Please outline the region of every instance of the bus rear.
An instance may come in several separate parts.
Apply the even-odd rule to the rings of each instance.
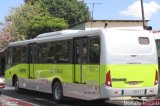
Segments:
[[[116,97],[119,96],[135,96],[139,97],[144,96],[157,95],[158,93],[158,69],[157,54],[155,42],[153,38],[151,33],[147,31],[137,31],[111,30],[107,30],[104,35],[104,38],[105,42],[102,42],[102,46],[106,47],[101,49],[102,51],[100,52],[104,53],[103,57],[101,57],[101,62],[102,66],[100,74],[104,77],[101,80],[102,87],[101,88],[101,94],[102,98]]]

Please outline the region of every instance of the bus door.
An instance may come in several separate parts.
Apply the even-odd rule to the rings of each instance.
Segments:
[[[85,37],[81,38],[75,38],[74,41],[74,82],[76,83],[85,84],[86,82],[86,77],[85,66],[87,62],[87,58],[88,56],[87,57],[88,51],[87,53],[88,49],[87,45],[88,41],[87,37],[83,38]]]
[[[29,48],[28,54],[29,68],[29,78],[34,78],[34,67],[35,69],[34,65],[36,61],[36,57],[37,51],[36,53],[37,48],[37,44],[29,44],[28,48]]]

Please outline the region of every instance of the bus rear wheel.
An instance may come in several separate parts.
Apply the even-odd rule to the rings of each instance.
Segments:
[[[52,90],[52,94],[54,101],[59,102],[61,102],[63,99],[63,92],[61,83],[58,81],[56,81],[53,85]]]

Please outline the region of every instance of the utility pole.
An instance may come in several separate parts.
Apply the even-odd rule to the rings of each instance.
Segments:
[[[100,5],[104,3],[85,3],[87,4],[91,4],[92,6],[91,19],[91,28],[92,30],[93,23],[94,11],[95,5]]]
[[[141,6],[142,16],[143,28],[144,30],[146,26],[145,25],[145,20],[144,11],[143,0],[141,0]]]

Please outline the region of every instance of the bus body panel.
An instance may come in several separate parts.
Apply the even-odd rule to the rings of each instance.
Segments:
[[[154,86],[155,80],[156,72],[158,69],[157,65],[144,64],[140,65],[142,64],[136,64],[132,65],[110,65],[108,71],[109,69],[111,73],[112,85],[113,88],[127,88],[144,87],[149,87]]]
[[[154,85],[155,81],[155,75],[157,70],[158,73],[158,66],[156,48],[155,42],[151,36],[153,36],[146,31],[126,30],[118,30],[102,29],[104,30],[83,31],[78,33],[66,34],[41,38],[37,38],[30,40],[17,42],[9,44],[10,47],[18,46],[24,44],[37,43],[55,42],[69,39],[74,41],[74,38],[79,39],[80,36],[85,38],[80,40],[84,42],[84,39],[90,39],[90,37],[95,37],[95,36],[100,38],[100,62],[95,64],[88,63],[89,56],[83,64],[83,57],[81,54],[81,62],[77,64],[74,61],[74,51],[72,51],[72,63],[68,63],[60,64],[55,62],[51,63],[36,63],[14,65],[13,67],[8,68],[5,73],[6,83],[11,85],[12,81],[13,75],[17,75],[19,79],[19,84],[21,88],[29,89],[43,92],[52,93],[52,84],[55,79],[59,79],[61,83],[63,88],[64,96],[72,97],[81,99],[90,100],[103,98],[107,98],[119,96],[143,96],[156,95],[158,92],[158,84]],[[106,76],[109,71],[112,84],[112,86],[106,86]],[[86,50],[85,48],[81,48],[81,52]],[[85,47],[88,48],[89,45]],[[97,47],[95,43],[95,47]],[[74,47],[71,49],[75,49]]]
[[[158,93],[158,84],[153,84],[155,83],[156,73],[159,73],[158,68],[157,56],[157,52],[155,42],[152,36],[152,34],[146,31],[118,31],[108,30],[110,31],[105,31],[102,33],[101,42],[101,66],[100,75],[101,97],[104,98],[120,96],[138,96],[157,95]],[[106,86],[106,81],[107,77],[106,76],[109,71],[110,73],[111,82],[111,86]],[[134,92],[140,92],[139,94],[137,93],[137,94]],[[151,90],[151,92],[148,91]]]
[[[37,91],[48,93],[52,93],[52,83],[55,77],[56,78],[60,79],[61,82],[63,87],[64,96],[71,97],[88,100],[99,99],[100,97],[99,78],[99,65],[82,65],[83,70],[82,83],[77,83],[73,84],[72,77],[72,72],[71,74],[73,64],[67,65],[69,64],[64,65],[60,64],[34,64],[34,78],[29,78],[29,70],[27,70],[23,73],[22,74],[19,70],[19,67],[23,65],[20,64],[18,65],[16,65],[7,71],[6,74],[9,75],[8,73],[13,73],[16,75],[18,75],[19,85],[20,88],[28,89],[32,90]],[[6,83],[11,82],[13,75],[11,75],[7,77],[6,78]],[[75,77],[80,79],[80,73],[77,73],[79,74],[79,75]],[[11,70],[14,68],[16,70]],[[10,86],[12,86],[11,83]]]
[[[104,50],[101,52],[103,55],[101,58],[102,61],[101,64],[158,64],[157,53],[157,51],[155,41],[152,36],[153,36],[150,32],[144,31],[111,31],[113,30],[104,32],[104,34],[103,41],[107,41],[106,42],[102,42],[102,46]]]
[[[28,78],[28,71],[29,67],[28,69],[28,64],[17,64],[19,65],[15,65],[7,69],[7,71],[5,71],[5,82],[7,83],[11,86],[13,85],[11,84],[12,82],[12,78],[14,75],[18,75],[20,77],[24,78]],[[10,84],[9,84],[10,80],[11,82]]]
[[[72,64],[35,64],[34,73],[35,79],[47,79],[49,81],[53,81],[53,80],[55,76],[59,76],[62,82],[63,81],[70,83],[72,82]]]
[[[154,96],[158,94],[158,83],[157,85],[150,87],[145,87],[133,88],[135,87],[131,88],[115,88],[109,87],[105,85],[103,85],[100,87],[101,91],[101,98],[105,98],[116,97],[120,97],[125,96],[123,97],[130,96],[142,97],[149,96]]]
[[[100,88],[99,86],[84,84],[69,83],[63,83],[63,88],[64,88],[63,90],[64,96],[76,98],[86,100],[92,100],[99,99],[101,98],[100,93]]]

